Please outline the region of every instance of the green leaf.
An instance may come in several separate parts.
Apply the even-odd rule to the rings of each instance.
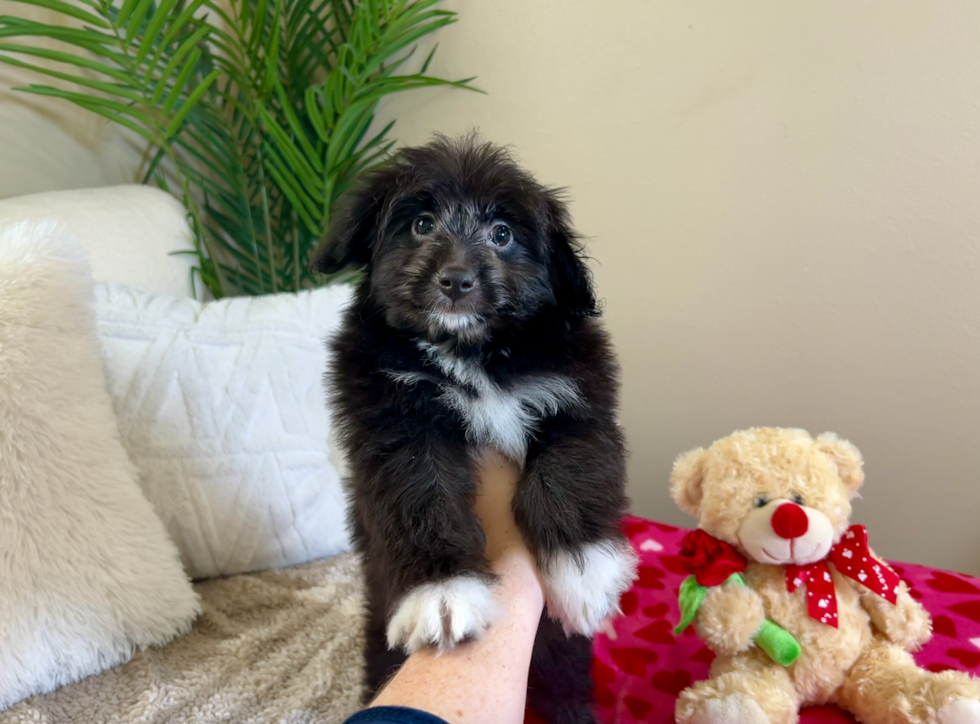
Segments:
[[[148,184],[153,177],[159,165],[166,156],[166,148],[160,147],[154,155],[149,164],[146,171],[143,176],[141,183],[145,185]]]
[[[32,84],[27,87],[14,89],[39,95],[61,98],[77,104],[89,107],[104,109],[112,113],[130,117],[146,125],[147,128],[152,128],[154,124],[153,119],[140,110],[128,104],[96,96],[87,95],[82,93],[41,85]]]
[[[119,8],[114,20],[113,26],[118,29],[126,25],[130,17],[140,4],[141,0],[123,0],[122,4]],[[111,0],[104,0],[109,8],[113,7]]]
[[[317,153],[290,104],[282,85],[278,80],[275,84],[275,89],[280,98],[282,105],[280,112],[285,119],[293,135],[293,142],[298,143],[301,150],[310,161],[312,167],[318,173],[322,173],[322,165]]]
[[[161,0],[160,4],[155,10],[151,17],[139,48],[136,55],[135,62],[137,66],[142,65],[150,51],[154,48],[159,34],[164,24],[170,17],[172,10],[179,0]]]
[[[432,48],[425,60],[422,67],[419,72],[420,75],[426,75],[431,62],[440,44],[436,43]]]
[[[162,112],[163,116],[169,116],[183,96],[183,90],[201,57],[201,50],[195,47],[190,52],[189,58],[181,69],[169,90],[170,91],[163,105]]]
[[[81,29],[65,27],[36,22],[3,15],[0,19],[0,38],[17,37],[43,37],[57,40],[84,48],[99,54],[106,52],[106,46],[115,43],[116,39],[102,32],[91,28]]]
[[[153,0],[139,0],[135,6],[129,19],[126,29],[126,38],[127,42],[132,43],[137,31],[145,21],[147,12],[152,4]],[[120,24],[124,23],[124,20],[119,20]]]
[[[96,27],[108,29],[110,25],[104,18],[94,15],[85,11],[73,4],[64,2],[60,0],[14,0],[31,6],[45,8],[70,17],[83,21],[83,22]]]
[[[149,101],[154,104],[158,103],[168,85],[168,81],[173,75],[178,67],[197,47],[200,41],[209,34],[210,29],[206,26],[202,26],[186,39],[170,59],[167,64],[161,72],[157,83],[157,87]],[[189,62],[185,68],[190,68],[191,73],[197,62]]]
[[[79,94],[68,94],[52,88],[31,85],[27,87],[14,89],[24,92],[40,95],[60,97],[133,131],[151,143],[158,143],[158,139],[150,129],[135,122],[126,116],[122,109],[112,104],[102,104],[99,99]]]
[[[680,587],[678,601],[681,614],[681,619],[673,632],[679,636],[694,620],[706,594],[707,588],[697,583],[695,576],[691,575],[683,581]]]
[[[192,0],[181,12],[176,19],[171,20],[169,27],[162,40],[151,64],[151,68],[155,68],[158,64],[161,56],[178,37],[182,33],[186,34],[189,28],[193,27],[199,22],[195,20],[195,15],[204,4],[206,0]],[[209,34],[222,34],[222,30],[212,25],[201,22],[200,27],[207,28]]]
[[[29,55],[50,59],[69,64],[75,64],[72,60],[78,60],[77,67],[94,69],[101,64],[82,58],[75,58],[69,54],[24,46],[0,43],[0,61],[9,65],[32,70],[40,74],[74,83],[117,96],[124,97],[133,102],[141,100],[140,96],[127,86],[122,84],[112,84],[92,79],[84,75],[72,75],[2,55],[3,51]],[[111,74],[110,77],[116,77],[125,80],[129,80],[125,74]]]
[[[300,212],[310,214],[311,219],[318,213],[319,207],[310,191],[310,186],[304,184],[292,173],[293,169],[288,166],[272,148],[268,146],[266,156],[268,172],[274,173],[280,190],[288,197],[290,201]],[[316,223],[311,221],[311,228],[318,228]]]
[[[392,93],[439,85],[471,88],[470,80],[452,81],[428,75],[435,48],[426,55],[420,72],[408,74],[417,42],[455,22],[456,14],[442,9],[438,0],[114,0],[76,0],[16,0],[19,4],[51,9],[88,27],[48,24],[8,16],[0,17],[0,61],[74,85],[68,90],[36,84],[21,91],[60,98],[134,132],[148,142],[142,179],[172,193],[185,205],[193,248],[180,251],[194,256],[191,285],[203,283],[213,295],[270,293],[302,289],[349,278],[350,274],[324,278],[308,270],[309,258],[330,221],[336,199],[351,188],[358,175],[381,162],[393,147],[392,122],[372,131],[379,102]],[[46,37],[59,45],[36,48],[16,39]],[[60,64],[51,70],[33,59]]]
[[[302,176],[305,182],[317,182],[322,171],[322,166],[320,159],[306,157],[280,125],[278,120],[265,109],[260,109],[260,117],[263,123],[263,128],[269,136],[272,148],[280,154],[293,170],[294,174]]]
[[[320,111],[320,99],[322,95],[319,88],[312,86],[306,89],[305,98],[305,110],[310,119],[313,126],[314,130],[321,141],[325,143],[329,140],[329,135],[322,115]]]
[[[185,118],[218,75],[219,71],[216,69],[203,79],[186,100],[170,123],[166,131],[167,138],[175,135]]]
[[[296,186],[295,181],[287,176],[277,163],[273,162],[268,165],[269,173],[278,185],[278,187],[287,198],[311,233],[319,233],[320,227],[315,218],[319,214],[318,209],[312,208],[313,204],[307,201],[302,190]]]

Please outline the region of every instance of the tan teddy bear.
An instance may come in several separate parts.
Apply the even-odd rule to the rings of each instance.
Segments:
[[[793,724],[802,705],[835,703],[853,713],[862,724],[980,724],[980,681],[960,672],[931,673],[918,667],[910,654],[931,638],[930,615],[910,596],[904,583],[867,548],[863,526],[849,526],[852,499],[863,482],[862,459],[855,446],[828,433],[814,439],[803,430],[763,428],[739,432],[677,458],[671,477],[671,495],[682,510],[696,517],[712,551],[725,550],[737,561],[744,586],[736,579],[705,584],[694,621],[696,631],[716,655],[709,677],[682,692],[676,707],[677,724]],[[762,649],[760,630],[764,626],[781,631],[795,649],[792,664],[783,667]],[[723,580],[731,572],[723,566]]]

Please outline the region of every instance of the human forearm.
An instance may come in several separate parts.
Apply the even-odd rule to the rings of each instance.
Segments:
[[[452,724],[518,724],[523,721],[528,671],[535,634],[543,607],[543,595],[531,554],[525,549],[511,549],[493,563],[493,570],[500,578],[495,590],[503,608],[502,616],[481,639],[458,646],[450,652],[440,655],[430,648],[418,651],[409,658],[398,673],[371,705],[411,707],[436,714]]]
[[[481,467],[481,489],[474,506],[486,532],[486,553],[493,571],[499,578],[493,590],[501,605],[501,615],[481,640],[469,642],[441,655],[430,648],[414,653],[371,705],[411,707],[436,714],[452,724],[518,724],[523,721],[528,672],[533,644],[543,608],[543,593],[535,563],[510,515],[510,502],[517,475],[517,468],[496,456],[489,456]]]

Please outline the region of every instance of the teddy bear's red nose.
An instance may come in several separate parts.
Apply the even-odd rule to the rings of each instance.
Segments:
[[[808,531],[808,518],[806,512],[796,504],[787,502],[779,506],[772,516],[771,525],[775,533],[785,539],[793,539],[803,536]]]

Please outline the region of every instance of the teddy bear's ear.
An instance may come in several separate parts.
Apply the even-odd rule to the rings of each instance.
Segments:
[[[863,459],[858,449],[848,441],[839,438],[833,433],[822,433],[816,439],[816,443],[819,449],[832,458],[838,469],[838,473],[849,490],[856,492],[864,482]]]
[[[683,454],[677,458],[674,464],[670,478],[672,498],[682,511],[698,518],[700,502],[702,498],[703,468],[707,453],[705,449],[699,448]]]

